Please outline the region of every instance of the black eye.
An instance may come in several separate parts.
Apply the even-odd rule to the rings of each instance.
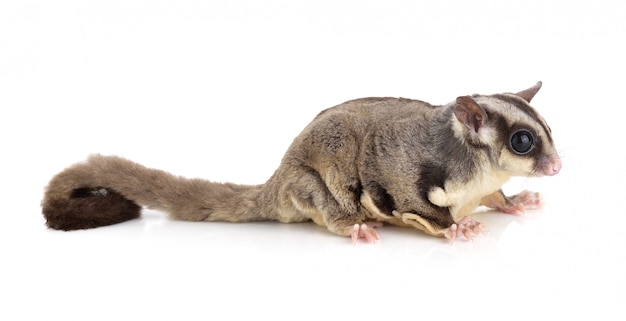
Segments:
[[[526,154],[532,150],[534,146],[534,139],[532,133],[526,130],[520,130],[516,132],[511,136],[510,144],[514,152],[521,155]]]

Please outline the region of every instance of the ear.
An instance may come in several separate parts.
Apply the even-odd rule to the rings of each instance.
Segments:
[[[483,108],[474,101],[471,97],[467,96],[461,96],[456,99],[456,103],[454,111],[456,118],[470,130],[477,134],[480,129],[486,122],[488,117],[486,113]]]
[[[542,82],[538,81],[535,85],[529,88],[514,94],[520,97],[529,103],[539,90],[542,86]]]

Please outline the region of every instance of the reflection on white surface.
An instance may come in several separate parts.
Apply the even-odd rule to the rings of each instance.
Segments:
[[[384,308],[367,311],[370,317],[406,317],[420,309],[420,315],[435,317],[452,306],[473,311],[488,319],[494,319],[515,310],[515,318],[546,316],[603,315],[618,306],[625,293],[623,276],[624,258],[618,229],[592,230],[581,220],[563,218],[568,215],[580,217],[566,206],[557,210],[554,206],[522,217],[492,213],[480,213],[475,216],[490,227],[489,232],[471,242],[457,241],[453,244],[407,228],[383,227],[380,232],[383,241],[377,244],[359,243],[354,247],[348,238],[338,237],[312,223],[284,224],[269,222],[237,224],[229,223],[195,223],[171,221],[158,212],[146,211],[140,220],[86,231],[62,232],[43,229],[40,222],[9,234],[18,247],[7,248],[12,263],[5,268],[13,305],[29,316],[68,315],[77,318],[97,312],[96,319],[155,316],[165,319],[182,317],[196,319],[227,314],[234,318],[271,314],[279,318],[286,318],[306,310],[307,317],[324,317],[331,310],[340,317],[349,317],[361,309],[375,304]],[[29,309],[31,302],[37,302],[38,309]]]

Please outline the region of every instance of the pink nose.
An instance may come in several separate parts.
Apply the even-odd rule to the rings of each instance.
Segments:
[[[553,176],[559,173],[562,167],[562,163],[559,157],[557,155],[556,158],[552,159],[550,163],[545,167],[544,173],[549,176]]]

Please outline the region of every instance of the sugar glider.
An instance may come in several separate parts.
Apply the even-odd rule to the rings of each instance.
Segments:
[[[501,187],[512,176],[552,176],[559,172],[562,166],[548,124],[529,103],[543,84],[539,82],[528,89],[515,93],[462,96],[445,105],[436,106],[422,101],[399,98],[367,98],[352,100],[320,112],[296,138],[286,152],[279,167],[264,185],[244,185],[212,182],[204,179],[179,177],[162,170],[148,168],[120,157],[95,155],[64,170],[52,178],[45,190],[41,208],[48,227],[61,230],[85,229],[118,223],[139,217],[142,207],[166,212],[175,220],[241,222],[271,220],[287,223],[311,220],[338,235],[375,242],[380,238],[375,228],[385,223],[416,228],[429,234],[453,240],[458,237],[469,239],[481,232],[484,226],[468,217],[480,204],[507,213],[521,213],[526,208],[541,206],[540,194],[526,191],[511,197],[503,195]]]

